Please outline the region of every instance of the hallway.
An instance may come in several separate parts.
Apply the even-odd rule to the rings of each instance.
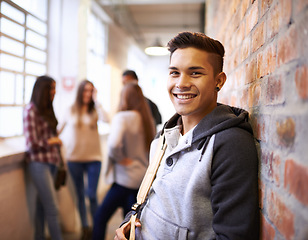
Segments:
[[[122,211],[123,210],[119,209],[117,211],[110,220],[108,224],[106,239],[104,240],[113,240],[115,231],[116,227],[117,229],[122,220]],[[79,232],[76,232],[72,233],[63,233],[64,240],[79,240],[81,236],[80,234],[82,234]]]
[[[308,0],[232,0],[228,1],[206,0],[156,0],[165,5],[139,4],[149,1],[117,0],[33,0],[29,1],[17,0],[0,0],[0,186],[0,240],[8,240],[33,239],[33,203],[25,166],[25,138],[23,134],[23,110],[25,105],[29,103],[35,77],[44,74],[50,74],[57,82],[57,93],[54,101],[55,113],[60,123],[74,99],[78,84],[85,78],[90,79],[96,87],[98,101],[112,116],[116,113],[122,87],[121,74],[126,69],[132,69],[136,71],[145,96],[157,104],[164,124],[173,115],[174,109],[166,89],[166,84],[169,74],[169,56],[147,56],[140,46],[138,29],[149,31],[155,29],[163,33],[162,28],[155,28],[156,24],[171,26],[171,20],[180,23],[174,13],[188,13],[193,1],[205,6],[196,10],[202,15],[202,27],[200,31],[210,37],[218,40],[224,45],[225,51],[223,70],[227,76],[227,81],[219,92],[218,102],[248,111],[259,155],[259,205],[261,217],[261,239],[276,240],[302,240],[308,237],[308,150],[307,146],[308,126]],[[64,240],[80,240],[80,225],[74,202],[64,195],[59,202],[62,209]],[[123,219],[119,209],[109,223],[107,240],[113,240],[115,230]],[[182,31],[194,31],[194,25],[189,25],[191,18],[183,18],[184,24],[175,28],[176,33]],[[121,18],[122,27],[107,11],[114,7]],[[134,17],[139,18],[134,23],[141,25],[128,32],[126,27],[131,27],[126,20]],[[106,184],[99,187],[98,198],[100,204],[105,193]],[[166,16],[160,19],[155,12],[149,14],[145,9],[158,11]],[[165,45],[175,34],[160,39]],[[121,7],[109,5],[109,2],[121,2]],[[182,3],[179,10],[169,2]],[[103,135],[108,133],[108,127],[101,126]],[[157,38],[157,34],[148,34],[149,37]],[[165,31],[169,35],[173,31]]]

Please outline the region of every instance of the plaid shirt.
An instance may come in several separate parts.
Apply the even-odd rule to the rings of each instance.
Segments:
[[[34,104],[30,103],[25,107],[24,114],[24,133],[26,141],[27,152],[28,158],[27,156],[28,161],[35,161],[39,162],[50,163],[58,165],[60,161],[58,146],[52,145],[48,145],[47,140],[52,137],[56,137],[52,130],[49,126],[47,122],[40,116],[38,111]]]

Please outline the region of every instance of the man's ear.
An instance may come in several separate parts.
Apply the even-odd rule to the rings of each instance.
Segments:
[[[216,75],[215,79],[216,85],[217,88],[218,86],[220,90],[221,89],[226,81],[226,77],[227,78],[225,73],[224,72],[220,72],[220,73]]]

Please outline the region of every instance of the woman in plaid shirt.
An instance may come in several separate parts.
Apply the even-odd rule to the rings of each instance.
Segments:
[[[54,185],[54,177],[57,167],[60,162],[60,157],[58,149],[59,145],[61,145],[61,141],[57,136],[56,128],[58,123],[54,113],[52,102],[56,91],[55,88],[56,85],[55,80],[48,76],[39,76],[34,85],[30,103],[25,107],[24,114],[24,134],[26,139],[27,155],[28,168],[30,175],[38,194],[36,205],[35,228],[35,239],[45,239],[44,234],[44,223],[46,218],[50,235],[52,239],[60,240],[62,239],[59,221],[58,207],[56,200],[56,191]]]

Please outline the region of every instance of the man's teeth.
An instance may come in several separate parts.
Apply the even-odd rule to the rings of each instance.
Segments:
[[[177,98],[182,99],[187,99],[195,97],[193,96],[195,95],[188,94],[190,95],[181,95],[177,94]]]

